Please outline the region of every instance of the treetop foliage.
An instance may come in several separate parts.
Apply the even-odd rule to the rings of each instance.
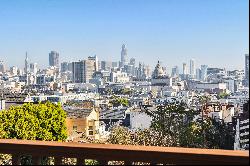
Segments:
[[[121,105],[127,107],[129,106],[129,102],[127,98],[121,98],[114,96],[113,96],[111,101],[109,102],[115,107],[117,107]]]
[[[43,104],[42,103],[36,104],[28,103],[21,106],[12,106],[9,110],[5,110],[0,112],[0,138],[9,139],[20,139],[35,140],[58,141],[62,141],[66,140],[67,136],[66,127],[66,113],[62,108],[60,104],[54,104],[47,102]]]
[[[229,149],[233,149],[233,141],[234,143],[233,135],[230,131],[230,127],[222,121],[217,121],[210,118],[206,118],[202,121],[198,120],[194,120],[194,117],[200,113],[193,110],[187,110],[186,104],[180,103],[171,103],[163,106],[158,106],[156,110],[152,111],[147,110],[147,114],[152,117],[151,127],[148,129],[134,131],[132,132],[127,128],[119,126],[116,126],[112,128],[110,136],[108,142],[113,144],[136,145],[156,146],[177,147],[200,148],[210,148]]]

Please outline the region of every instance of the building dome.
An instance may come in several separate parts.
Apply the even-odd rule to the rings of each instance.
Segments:
[[[165,76],[163,69],[161,66],[159,60],[158,63],[155,68],[153,75],[153,78],[157,78]]]

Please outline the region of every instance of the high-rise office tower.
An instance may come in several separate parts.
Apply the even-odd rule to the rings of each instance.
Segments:
[[[185,63],[183,63],[183,75],[187,75],[188,73],[187,64]]]
[[[127,57],[127,49],[125,45],[125,44],[122,45],[121,58],[121,66],[119,67],[124,67],[125,64],[126,66],[128,62]]]
[[[72,69],[73,77],[72,79],[74,83],[89,83],[89,80],[93,78],[93,74],[95,73],[96,69],[96,61],[90,58],[90,59],[85,60],[77,62],[72,62]]]
[[[38,71],[38,64],[36,63],[31,63],[30,66],[30,72],[36,75]]]
[[[131,75],[133,76],[136,76],[136,72],[135,68],[136,66],[136,62],[135,58],[131,58],[129,63],[128,68],[132,69],[130,70],[131,71],[127,73]]]
[[[67,62],[63,62],[62,64],[61,62],[61,72],[67,72],[69,69],[69,64],[71,64]]]
[[[196,60],[192,59],[190,61],[190,70],[189,74],[191,75],[191,78],[195,78],[195,61]]]
[[[72,71],[72,63],[69,63],[68,65],[68,69],[71,73]]]
[[[89,83],[89,80],[93,78],[93,74],[97,71],[98,67],[97,66],[98,63],[95,63],[98,61],[91,59],[87,59],[89,60],[84,60],[84,83]]]
[[[139,62],[139,66],[136,71],[136,75],[137,79],[141,79],[143,75],[143,66],[141,62]]]
[[[18,76],[20,76],[24,75],[24,73],[22,69],[18,68],[17,73]]]
[[[92,57],[90,56],[89,55],[88,60],[94,61],[94,65],[95,71],[98,71],[99,69],[99,64],[98,57],[96,55]]]
[[[135,66],[136,62],[135,58],[131,58],[130,61],[130,65]]]
[[[61,72],[68,72],[68,71],[72,72],[72,63],[68,62],[65,62],[61,63]]]
[[[145,73],[147,77],[151,77],[152,73],[151,67],[148,65],[146,65],[145,68],[146,72],[145,70]]]
[[[100,69],[103,70],[111,70],[112,68],[112,62],[110,61],[101,61]]]
[[[116,68],[120,66],[117,65],[120,63],[116,62],[112,62],[112,68]]]
[[[249,86],[249,54],[245,54],[245,81],[247,86]]]
[[[26,77],[26,85],[30,84],[29,83],[28,79],[30,70],[29,68],[30,66],[29,65],[29,61],[27,51],[26,53],[25,64],[24,73]]]
[[[201,69],[197,68],[196,70],[196,74],[195,75],[197,80],[201,80]]]
[[[24,71],[27,76],[29,72],[29,61],[27,52],[26,52],[25,65]]]
[[[5,65],[3,61],[0,61],[0,72],[4,73],[5,71]]]
[[[107,61],[101,61],[100,64],[100,69],[102,70],[106,70]]]
[[[72,79],[74,83],[84,83],[84,61],[81,61],[77,62],[72,62],[72,74],[73,78]]]
[[[12,66],[11,68],[10,66],[10,73],[14,76],[16,76],[18,73],[18,68],[16,66]]]
[[[202,81],[206,81],[207,79],[207,72],[208,66],[206,65],[201,65],[201,76],[200,76]]]
[[[59,67],[59,53],[55,51],[51,51],[49,54],[49,66],[52,66]]]
[[[179,71],[178,66],[174,66],[172,69],[171,77],[172,75],[172,77],[179,76]]]

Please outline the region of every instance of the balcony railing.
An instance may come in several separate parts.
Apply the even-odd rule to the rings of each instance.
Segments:
[[[239,151],[225,150],[205,149],[182,148],[166,147],[135,146],[118,145],[102,144],[92,144],[70,143],[61,142],[43,141],[13,140],[15,139],[0,139],[0,154],[12,154],[12,164],[19,165],[20,163],[20,156],[25,155],[32,155],[32,164],[41,164],[41,157],[47,156],[55,158],[55,164],[58,165],[62,164],[62,157],[71,158],[77,158],[77,165],[84,165],[85,159],[93,159],[98,161],[102,165],[106,165],[110,161],[124,161],[125,164],[133,164],[133,162],[142,162],[154,164],[188,164],[193,165],[214,164],[218,165],[219,164],[230,164],[237,165],[242,164],[247,165],[249,162],[249,151]]]

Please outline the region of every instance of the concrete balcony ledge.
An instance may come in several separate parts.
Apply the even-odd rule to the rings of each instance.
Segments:
[[[228,150],[208,149],[185,148],[165,147],[141,146],[120,145],[104,144],[87,144],[62,142],[48,141],[33,141],[27,140],[5,139],[0,139],[0,153],[7,154],[12,154],[12,160],[13,164],[20,164],[20,155],[31,155],[36,161],[33,163],[39,164],[40,158],[44,156],[48,156],[55,157],[55,164],[60,164],[63,157],[73,158],[77,158],[77,165],[83,165],[86,163],[80,163],[85,159],[93,159],[99,161],[99,164],[106,165],[108,161],[125,161],[125,164],[130,164],[133,162],[143,162],[155,164],[160,163],[164,164],[207,165],[223,165],[227,164],[232,165],[249,165],[249,151],[238,151]]]

